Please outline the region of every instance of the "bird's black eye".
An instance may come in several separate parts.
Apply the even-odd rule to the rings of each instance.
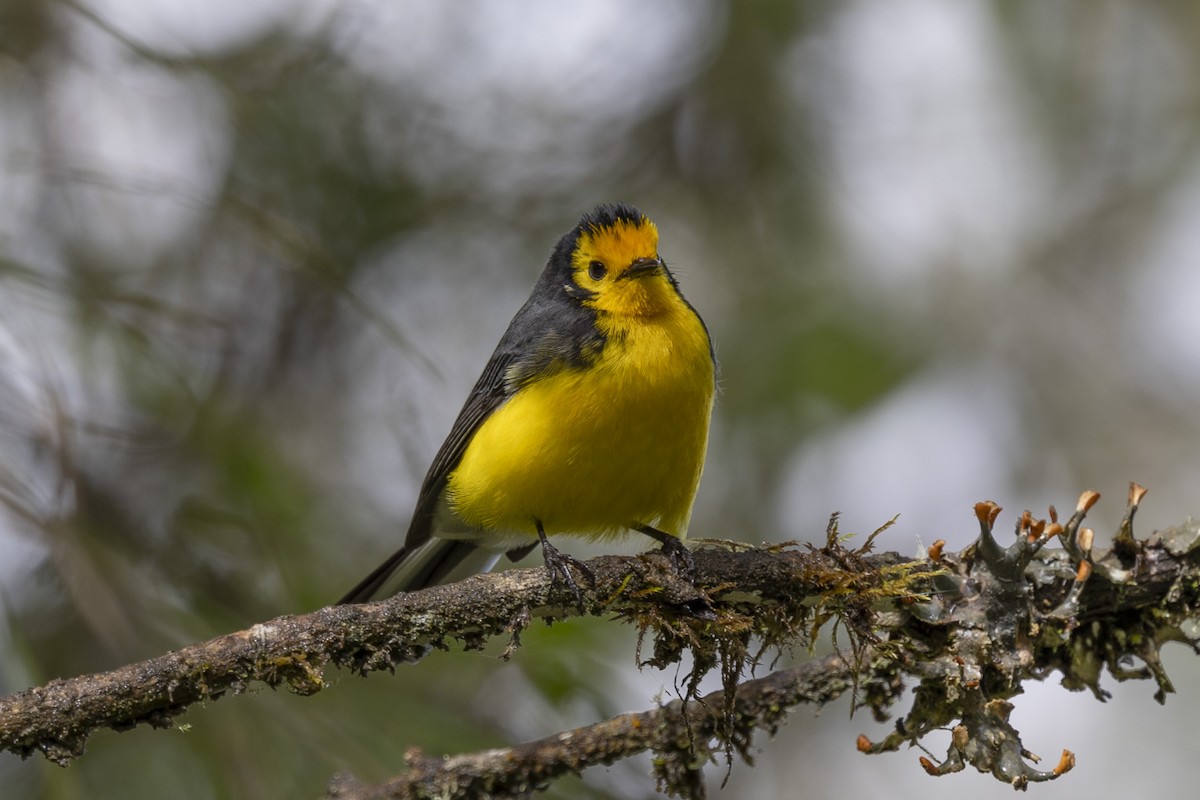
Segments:
[[[593,280],[598,281],[604,278],[607,273],[607,268],[601,261],[591,261],[588,270],[589,277]]]

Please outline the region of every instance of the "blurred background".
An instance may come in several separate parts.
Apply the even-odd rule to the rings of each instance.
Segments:
[[[1070,508],[1084,488],[1105,494],[1091,518],[1100,533],[1117,525],[1130,479],[1151,490],[1138,519],[1143,534],[1200,510],[1200,5],[1184,2],[1027,3],[931,0],[440,3],[435,0],[3,0],[0,28],[0,692],[124,664],[282,614],[331,603],[399,544],[421,477],[474,379],[562,233],[598,201],[631,201],[659,223],[662,252],[713,333],[724,376],[691,536],[759,541],[819,540],[831,511],[861,535],[900,513],[881,546],[911,554],[941,537],[957,549],[974,538],[973,502],[996,499],[1007,527],[1022,509]],[[189,711],[174,731],[100,732],[70,769],[0,754],[4,797],[314,797],[338,769],[375,781],[399,771],[405,748],[456,752],[538,737],[671,697],[678,674],[635,669],[631,629],[593,619],[531,630],[512,662],[454,651],[367,681],[332,672],[333,688],[307,700],[264,689]],[[1200,668],[1181,647],[1164,653],[1179,693],[1157,707],[1150,683],[1117,685],[1107,706],[1046,681],[1018,699],[1014,720],[1029,747],[1053,764],[1063,746],[1079,754],[1078,768],[1039,796],[1109,796],[1194,783]],[[858,732],[878,740],[889,729],[842,703],[817,716],[801,708],[774,741],[760,737],[757,767],[712,768],[713,795],[750,798],[849,796],[1010,798],[1012,790],[981,774],[927,778],[912,752],[865,758],[853,748]],[[646,757],[558,784],[553,797],[649,798],[655,789]]]

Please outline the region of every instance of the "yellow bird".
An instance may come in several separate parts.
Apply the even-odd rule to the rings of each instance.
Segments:
[[[551,546],[546,534],[573,534],[601,538],[637,530],[659,541],[678,569],[691,570],[691,556],[683,544],[705,457],[714,390],[715,359],[708,331],[659,254],[657,226],[632,206],[602,205],[586,215],[558,241],[526,304],[517,313],[483,371],[425,477],[403,547],[351,590],[340,602],[355,603],[452,580],[492,568],[502,553],[516,561],[541,542],[548,570],[579,592],[568,566],[591,576],[585,566]]]

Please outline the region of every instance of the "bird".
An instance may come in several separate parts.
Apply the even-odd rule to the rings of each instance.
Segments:
[[[591,570],[550,543],[548,535],[571,534],[603,540],[637,531],[659,542],[678,572],[694,569],[690,550],[683,544],[704,465],[718,366],[709,330],[659,253],[657,226],[631,204],[615,203],[596,206],[558,240],[528,299],[509,324],[423,479],[403,546],[339,600],[340,604],[358,603],[456,580],[491,569],[503,555],[516,562],[540,544],[551,579],[563,579],[580,599],[571,568],[592,579]]]

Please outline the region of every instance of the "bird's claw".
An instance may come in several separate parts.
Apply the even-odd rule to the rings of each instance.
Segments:
[[[583,594],[572,573],[572,569],[577,570],[593,587],[596,583],[594,572],[583,562],[571,556],[560,551],[545,538],[544,534],[540,534],[542,541],[542,548],[545,564],[552,583],[561,580],[572,591],[577,605],[582,613],[585,609]]]
[[[690,582],[694,580],[696,569],[695,561],[691,552],[680,539],[670,537],[662,541],[661,552],[667,557],[673,569],[678,576]]]

